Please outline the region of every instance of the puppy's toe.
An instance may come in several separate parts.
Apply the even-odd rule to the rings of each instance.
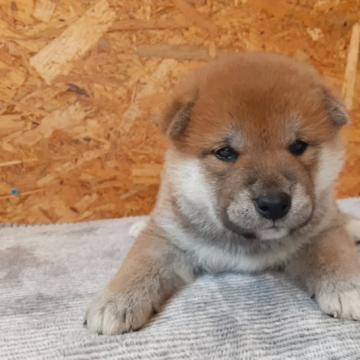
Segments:
[[[88,329],[93,332],[98,334],[111,335],[121,334],[138,329],[144,325],[152,314],[152,309],[151,304],[143,299],[135,293],[126,295],[119,293],[110,294],[104,291],[90,306],[86,314],[86,321]]]
[[[328,285],[324,287],[316,294],[316,298],[319,305],[322,311],[334,317],[339,318],[345,319],[360,320],[360,284],[357,282],[346,282],[333,285]]]

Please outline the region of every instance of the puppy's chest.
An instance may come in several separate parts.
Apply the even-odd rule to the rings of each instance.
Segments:
[[[232,272],[238,272],[249,273],[262,271],[270,268],[274,268],[286,262],[290,256],[290,252],[285,251],[271,252],[263,252],[252,254],[247,253],[240,248],[235,248],[229,249],[225,247],[211,245],[204,243],[195,242],[189,250],[189,252],[196,266],[209,273]]]
[[[230,272],[258,272],[270,268],[276,267],[286,262],[295,251],[293,242],[285,242],[284,246],[269,247],[261,248],[251,251],[240,244],[239,239],[234,239],[230,232],[225,230],[222,226],[216,225],[211,222],[199,221],[191,221],[189,222],[179,221],[179,217],[175,215],[173,211],[156,214],[155,220],[164,231],[168,240],[188,254],[191,262],[193,262],[194,268],[200,268],[209,273]]]

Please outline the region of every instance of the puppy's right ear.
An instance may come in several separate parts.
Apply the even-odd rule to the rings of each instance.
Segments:
[[[324,87],[323,90],[323,97],[326,110],[330,118],[336,125],[341,126],[345,125],[346,123],[350,122],[350,118],[342,101],[332,94],[328,87]]]
[[[188,124],[191,118],[193,108],[198,96],[198,87],[199,81],[197,73],[193,73],[187,78],[179,83],[161,116],[160,121],[160,125],[163,132],[166,135],[172,140],[176,140],[180,138]]]

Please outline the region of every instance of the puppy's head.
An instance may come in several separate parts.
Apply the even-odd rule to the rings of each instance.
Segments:
[[[332,94],[312,68],[280,55],[252,53],[222,59],[190,75],[186,81],[180,84],[164,115],[162,122],[163,130],[172,141],[174,155],[169,166],[173,171],[172,179],[177,192],[189,206],[203,211],[223,226],[246,237],[267,240],[282,238],[302,227],[310,220],[317,201],[331,191],[342,165],[343,152],[339,132],[340,128],[347,120],[347,115],[342,105]]]

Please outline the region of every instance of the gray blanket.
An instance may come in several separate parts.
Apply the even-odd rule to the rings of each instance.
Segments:
[[[128,228],[136,219],[131,218],[64,225],[9,227],[0,228],[0,359],[197,359],[201,360],[214,359],[360,359],[360,323],[330,318],[320,312],[315,302],[302,290],[292,283],[282,273],[270,273],[254,276],[250,275],[230,274],[203,277],[171,299],[163,311],[143,330],[125,335],[109,337],[90,334],[82,325],[84,312],[88,304],[114,273],[133,242],[128,235]],[[360,199],[341,202],[344,208],[360,217]]]

